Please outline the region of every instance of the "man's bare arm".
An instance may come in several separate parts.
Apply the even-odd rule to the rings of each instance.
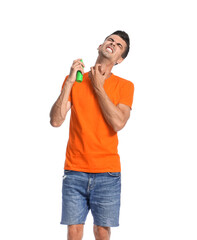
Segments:
[[[81,71],[83,75],[84,74],[84,70],[83,67],[85,67],[84,62],[83,64],[80,60],[82,59],[78,59],[74,61],[71,67],[69,76],[65,83],[64,88],[63,88],[61,93],[57,100],[52,107],[50,113],[50,122],[53,127],[57,127],[61,126],[64,121],[66,117],[67,109],[68,98],[73,85],[76,80],[76,75],[77,71]]]
[[[52,107],[50,113],[50,123],[53,127],[57,127],[61,126],[64,121],[66,117],[67,111],[67,104],[69,95],[71,90],[74,83],[71,82],[67,79],[60,95],[57,100]]]
[[[122,125],[124,121],[124,115],[122,111],[116,106],[115,106],[109,98],[105,91],[103,87],[101,87],[98,89],[95,88],[95,90],[100,107],[103,115],[105,119],[108,123],[113,129],[116,132],[122,129]]]
[[[96,64],[95,67],[95,71],[94,68],[91,68],[91,79],[92,85],[97,97],[102,113],[104,117],[107,122],[113,129],[116,132],[122,129],[129,117],[130,109],[129,107],[125,106],[118,106],[114,105],[106,93],[103,86],[106,78],[105,73],[103,74],[99,68],[100,64]]]

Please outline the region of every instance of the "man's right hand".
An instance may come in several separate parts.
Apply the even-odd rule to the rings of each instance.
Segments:
[[[84,63],[80,61],[82,59],[76,59],[78,60],[74,60],[72,65],[70,69],[70,73],[68,78],[67,81],[73,83],[76,81],[76,77],[77,71],[81,71],[82,74],[84,74],[84,70],[83,67],[85,67]]]

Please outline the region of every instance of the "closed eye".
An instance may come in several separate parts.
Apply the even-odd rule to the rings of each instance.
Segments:
[[[114,39],[110,38],[107,40],[114,42]]]
[[[119,43],[116,44],[122,49],[124,47]],[[108,38],[108,40],[114,42],[114,39],[112,38]]]
[[[119,43],[118,44],[118,45],[122,50],[123,46]]]

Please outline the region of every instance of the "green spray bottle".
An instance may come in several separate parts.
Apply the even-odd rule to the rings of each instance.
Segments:
[[[82,75],[81,71],[77,71],[76,80],[77,82],[81,83],[83,79],[83,73]],[[82,58],[80,61],[83,63]],[[84,67],[83,66],[83,68],[84,68]]]

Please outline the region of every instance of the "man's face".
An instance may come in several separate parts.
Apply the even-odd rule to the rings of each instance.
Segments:
[[[115,64],[117,63],[121,63],[123,60],[123,58],[121,57],[125,50],[127,46],[125,41],[120,37],[117,35],[110,35],[104,42],[102,45],[100,45],[98,49],[99,53],[100,54],[104,57],[109,59],[110,60]]]

